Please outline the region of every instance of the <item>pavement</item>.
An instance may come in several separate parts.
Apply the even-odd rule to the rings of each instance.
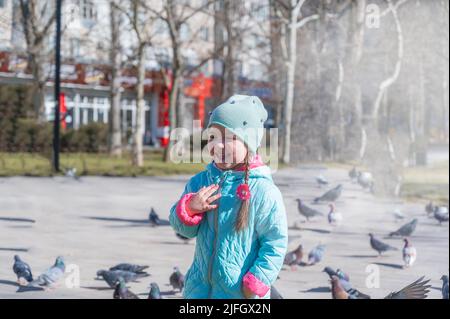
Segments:
[[[174,265],[185,273],[191,264],[195,246],[195,240],[186,244],[176,237],[170,226],[151,227],[147,221],[148,213],[152,206],[163,219],[168,219],[170,208],[182,192],[188,176],[166,177],[113,178],[105,177],[85,177],[78,180],[64,177],[42,178],[12,177],[0,179],[0,298],[111,298],[113,293],[103,281],[95,279],[97,270],[105,269],[122,262],[128,262],[148,265],[151,276],[129,285],[132,291],[146,299],[150,282],[158,283],[165,298],[181,298],[180,293],[174,293],[168,284]],[[289,225],[289,251],[301,243],[307,252],[320,243],[326,245],[325,258],[315,266],[299,267],[295,270],[284,267],[274,285],[284,298],[303,299],[331,299],[329,279],[321,270],[326,266],[343,269],[349,275],[353,286],[375,298],[382,298],[423,276],[431,280],[430,298],[441,298],[441,276],[449,272],[449,223],[440,226],[434,219],[426,217],[423,203],[407,203],[398,199],[376,198],[348,180],[346,171],[339,169],[329,169],[319,166],[302,166],[280,170],[273,177],[283,193]],[[330,188],[342,182],[344,186],[343,194],[335,205],[345,218],[340,226],[330,226],[324,216],[308,222],[298,214],[295,198],[301,198],[311,205],[312,199],[326,191],[327,187],[318,188],[314,177],[323,174],[330,182]],[[14,254],[19,254],[33,269],[35,276],[51,266],[58,255],[63,255],[69,268],[65,278],[56,289],[41,291],[18,288],[12,267]],[[419,218],[419,224],[410,241],[418,249],[418,259],[413,267],[404,270],[401,253],[402,239],[387,238],[387,234],[414,218]],[[369,231],[399,249],[380,257],[370,248],[368,235]],[[398,207],[406,216],[405,222],[396,222],[392,213]],[[326,203],[313,206],[326,214],[328,210]]]

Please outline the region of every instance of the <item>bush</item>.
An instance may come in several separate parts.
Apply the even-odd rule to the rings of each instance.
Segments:
[[[67,130],[61,134],[61,150],[64,152],[82,152],[95,153],[106,150],[107,146],[108,126],[102,123],[91,123],[81,127],[78,130],[70,129]]]
[[[28,86],[23,86],[1,85],[0,88],[0,151],[7,152],[11,152],[18,151],[17,146],[15,145],[20,129],[24,129],[24,123],[20,124],[20,120],[34,118],[31,88]],[[24,132],[21,132],[22,139],[25,138]]]
[[[51,150],[52,144],[52,125],[49,123],[40,124],[35,121],[37,120],[29,119],[18,119],[17,124],[17,128],[14,140],[15,151],[25,152],[29,152],[31,153],[36,152],[47,153]]]

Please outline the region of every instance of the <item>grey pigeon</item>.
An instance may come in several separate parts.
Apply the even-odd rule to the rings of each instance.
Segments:
[[[35,280],[30,283],[31,286],[37,285],[42,286],[49,287],[53,287],[57,282],[63,278],[65,270],[65,265],[63,257],[59,256],[60,257],[57,257],[54,265],[48,269]]]
[[[372,174],[368,172],[359,172],[358,175],[357,179],[357,183],[364,189],[373,189],[374,185],[374,182]]]
[[[449,212],[447,207],[442,207],[436,206],[434,212],[434,218],[439,221],[439,225],[442,225],[443,222],[448,222],[449,220]]]
[[[153,283],[150,284],[150,291],[148,297],[148,299],[162,299],[159,286],[158,285],[158,284],[153,282]]]
[[[77,174],[77,169],[75,168],[69,168],[65,170],[65,176],[70,178],[74,178],[75,180],[79,180],[80,178]]]
[[[335,202],[341,195],[343,187],[340,183],[339,185],[323,194],[323,195],[314,199],[314,203],[325,202]]]
[[[176,236],[186,244],[188,244],[191,239],[191,238],[186,237],[178,233],[176,233]]]
[[[348,295],[348,299],[371,299],[370,296],[363,293],[352,287],[349,276],[344,273],[338,269],[339,270],[335,271],[330,267],[325,267],[323,271],[324,272],[329,276],[330,280],[331,280],[333,276],[336,276],[339,280],[341,287],[345,290]]]
[[[312,249],[308,255],[308,265],[314,265],[320,262],[323,258],[325,251],[325,245],[318,245],[313,250]]]
[[[149,221],[152,226],[157,226],[161,224],[161,221],[159,217],[153,207],[152,207],[149,214]]]
[[[182,291],[184,287],[184,283],[185,279],[183,274],[180,271],[178,267],[174,267],[174,271],[171,275],[169,279],[170,284],[173,288],[174,290],[177,289],[181,292]]]
[[[17,281],[21,286],[24,282],[24,280],[28,283],[33,281],[33,277],[31,269],[29,265],[23,261],[21,259],[18,255],[15,255],[14,258],[13,270],[17,277]]]
[[[430,280],[424,280],[423,276],[416,281],[397,292],[393,292],[384,298],[387,299],[426,299],[429,292],[431,285],[427,285]]]
[[[322,216],[324,215],[320,212],[305,205],[301,199],[297,199],[296,201],[298,202],[298,210],[301,215],[302,215],[309,221],[310,218],[317,216]]]
[[[121,276],[120,278],[119,278],[114,291],[113,296],[114,299],[139,299],[139,297],[128,289],[124,280]]]
[[[271,286],[270,295],[270,299],[284,299],[274,286]]]
[[[383,299],[423,299],[427,298],[431,285],[428,286],[429,280],[424,280],[423,276],[416,281],[397,292],[393,292],[388,295]],[[338,276],[332,274],[331,278],[332,284],[332,295],[333,299],[355,299],[348,293],[344,289]]]
[[[441,278],[442,282],[442,298],[448,300],[449,298],[449,279],[447,275],[443,275]]]
[[[284,260],[284,264],[292,267],[298,265],[302,261],[303,255],[303,246],[301,245],[299,245],[296,249],[286,254]]]
[[[393,212],[394,217],[397,222],[405,219],[405,215],[402,213],[400,209],[395,209]]]
[[[146,265],[141,265],[125,263],[121,263],[109,269],[110,271],[119,270],[132,272],[138,274],[148,274],[144,270],[150,267]]]
[[[319,187],[324,186],[329,184],[328,180],[322,175],[320,175],[316,177],[316,182],[318,183]]]
[[[133,281],[135,281],[140,278],[147,276],[142,274],[137,274],[133,272],[120,270],[106,271],[108,270],[100,270],[97,272],[97,276],[102,278],[111,288],[116,288],[117,282],[118,284],[120,277],[121,279],[122,277],[126,284],[127,283]]]
[[[351,180],[355,180],[357,178],[358,174],[357,169],[356,171],[356,167],[354,167],[349,171],[348,176],[349,176]]]
[[[404,237],[408,237],[412,235],[416,228],[418,223],[418,219],[413,219],[412,221],[404,225],[397,230],[389,234],[390,237],[399,236]]]
[[[373,234],[369,233],[370,239],[370,244],[373,249],[377,251],[380,256],[383,254],[381,253],[392,250],[394,251],[398,249],[387,244],[375,238]]]
[[[425,210],[428,216],[429,215],[430,215],[434,213],[435,208],[432,201],[431,201],[425,206]]]

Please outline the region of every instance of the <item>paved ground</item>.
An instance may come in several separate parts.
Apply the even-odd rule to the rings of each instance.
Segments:
[[[149,264],[152,276],[132,285],[131,289],[144,297],[151,281],[157,282],[163,292],[169,292],[168,279],[174,265],[178,265],[183,272],[187,271],[192,259],[195,242],[184,244],[176,237],[170,227],[151,228],[146,222],[149,209],[152,205],[162,217],[167,218],[170,207],[180,194],[187,177],[152,178],[84,178],[79,181],[62,178],[14,178],[0,179],[0,298],[111,298],[112,293],[103,281],[95,280],[96,271],[124,261],[136,263]],[[423,205],[408,204],[393,200],[376,199],[347,180],[347,172],[339,170],[327,170],[317,167],[287,168],[277,173],[275,179],[283,193],[288,212],[290,249],[302,243],[308,251],[320,242],[327,245],[326,256],[321,264],[309,267],[300,267],[296,271],[282,270],[280,278],[275,285],[285,298],[330,298],[328,278],[320,271],[327,265],[343,269],[350,275],[354,286],[376,298],[383,297],[393,290],[399,289],[423,275],[431,279],[432,287],[430,298],[440,298],[440,277],[449,271],[449,225],[438,226],[437,222],[425,216]],[[13,257],[17,252],[33,267],[35,275],[49,267],[57,255],[63,255],[68,263],[79,265],[82,287],[72,289],[62,286],[52,291],[33,291],[17,292],[14,275],[11,269]],[[395,222],[391,212],[399,206],[407,216],[407,221],[415,217],[419,218],[419,225],[411,240],[418,250],[418,260],[412,269],[401,269],[402,262],[401,252],[391,252],[379,259],[370,248],[367,233],[372,232],[382,238],[389,232],[398,228],[402,224]],[[329,226],[323,217],[309,223],[303,223],[297,211],[295,198],[301,197],[308,202],[324,191],[315,184],[314,177],[320,173],[324,175],[335,185],[343,182],[345,189],[342,197],[337,203],[337,208],[344,216],[343,225],[336,227]],[[380,273],[380,288],[369,288],[364,284],[368,275],[366,266],[375,264]],[[401,250],[403,242],[399,239],[384,239]],[[327,205],[316,205],[317,209],[327,212]],[[165,298],[180,298],[179,294],[167,294]]]

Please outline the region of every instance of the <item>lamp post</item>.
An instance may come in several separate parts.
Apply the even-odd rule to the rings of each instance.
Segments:
[[[61,101],[60,96],[60,71],[61,57],[60,53],[61,45],[61,14],[62,0],[56,0],[56,33],[55,46],[56,44],[55,53],[55,69],[54,88],[55,112],[54,123],[53,146],[53,168],[55,172],[59,172],[60,170],[59,156],[60,150],[60,105]]]

